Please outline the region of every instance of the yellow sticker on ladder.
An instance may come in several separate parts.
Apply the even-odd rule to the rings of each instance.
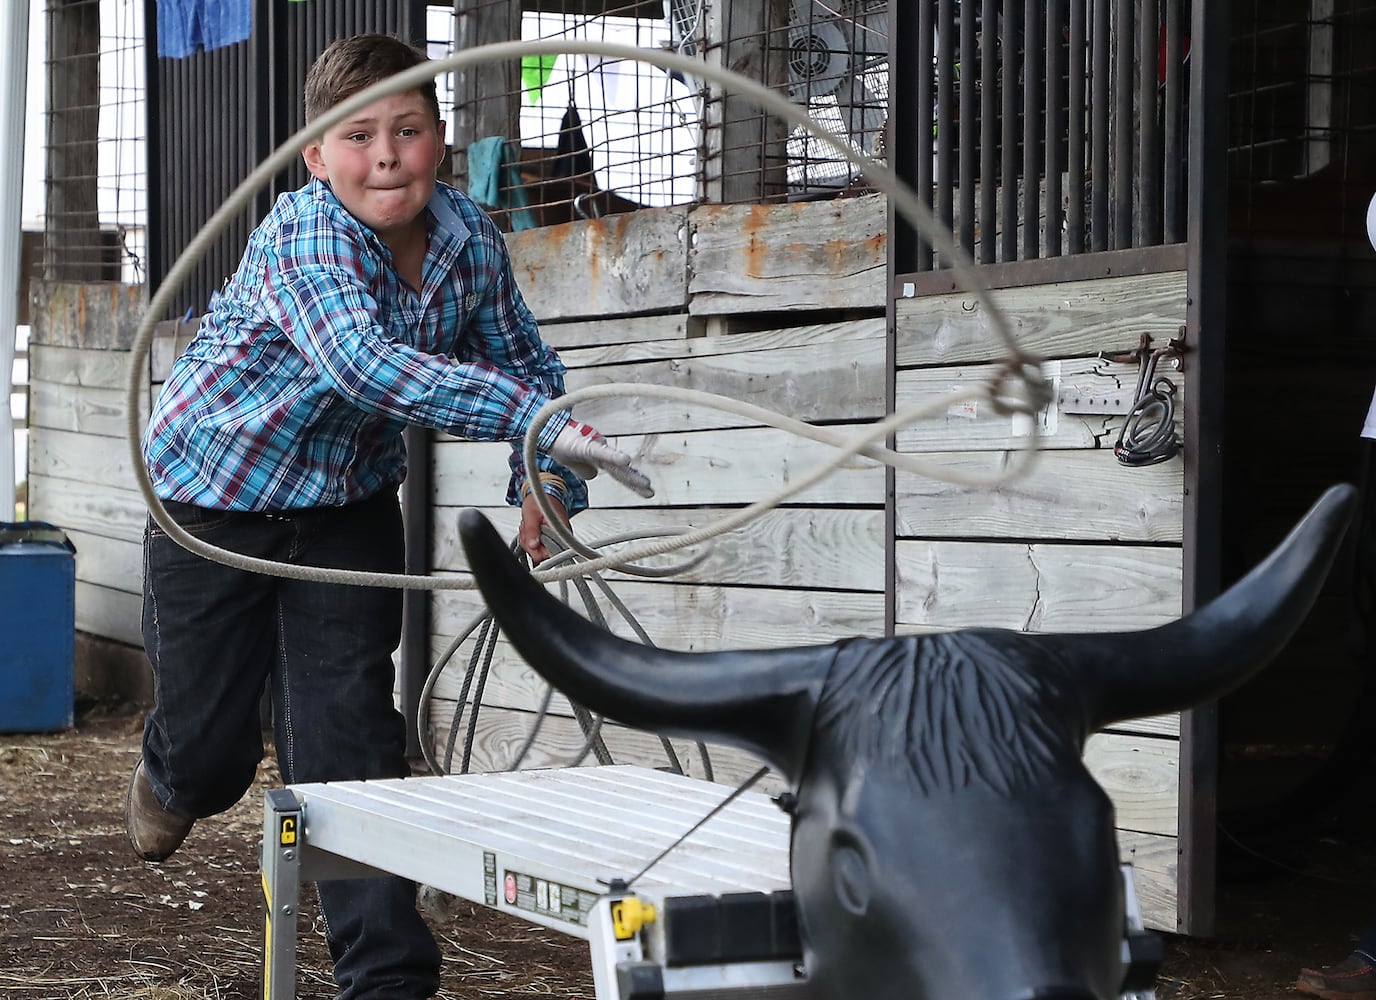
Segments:
[[[296,844],[297,838],[297,819],[293,816],[285,816],[281,818],[279,833],[279,843],[283,846],[291,846]]]

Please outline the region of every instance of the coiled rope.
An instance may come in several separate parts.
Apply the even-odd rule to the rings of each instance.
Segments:
[[[546,583],[579,579],[612,566],[635,575],[660,576],[673,570],[636,566],[637,561],[694,546],[737,528],[825,478],[858,455],[919,475],[974,487],[994,487],[1024,472],[1035,457],[1038,440],[1036,419],[1015,460],[993,476],[972,476],[894,451],[879,443],[900,427],[944,412],[959,401],[984,400],[998,413],[1033,415],[1051,400],[1050,388],[1036,361],[1015,344],[1002,311],[969,258],[921,199],[885,165],[818,126],[805,111],[765,86],[740,74],[673,52],[588,40],[548,39],[479,46],[416,66],[353,95],[290,137],[237,187],[185,248],[153,296],[134,336],[128,372],[127,441],[138,486],[154,521],[173,539],[197,556],[242,570],[308,581],[417,590],[468,590],[476,586],[468,577],[363,572],[279,563],[225,550],[194,537],[171,519],[154,491],[141,452],[140,408],[135,404],[147,376],[147,362],[158,318],[168,312],[179,289],[214,243],[266,184],[293,161],[311,139],[381,98],[422,86],[441,73],[461,71],[490,60],[515,60],[527,55],[587,55],[645,63],[710,80],[789,124],[800,127],[863,172],[869,185],[887,195],[890,206],[951,266],[960,284],[977,299],[1007,358],[997,376],[983,387],[966,389],[896,413],[851,437],[730,398],[672,386],[610,384],[577,390],[551,402],[537,414],[523,441],[526,468],[534,468],[537,435],[554,414],[587,399],[628,396],[659,398],[713,408],[833,446],[836,454],[796,481],[750,505],[692,531],[643,533],[653,539],[610,556],[576,539],[563,526],[542,491],[533,491],[557,539],[582,560],[551,561],[532,575]],[[479,666],[465,679],[465,699],[474,683],[480,689],[485,670]],[[585,728],[589,749],[595,746],[599,722]],[[453,645],[452,650],[480,623],[474,623]],[[427,693],[438,670],[427,678]]]

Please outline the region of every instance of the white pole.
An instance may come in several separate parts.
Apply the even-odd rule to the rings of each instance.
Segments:
[[[0,158],[0,386],[4,387],[4,405],[0,409],[0,521],[13,521],[15,512],[15,442],[11,402],[21,266],[23,174],[28,62],[29,0],[11,0],[0,6],[0,112],[4,116],[2,148],[11,153]]]

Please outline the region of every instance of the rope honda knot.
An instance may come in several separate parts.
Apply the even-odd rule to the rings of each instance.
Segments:
[[[1020,358],[1005,362],[998,370],[987,388],[988,398],[996,413],[1006,415],[1021,413],[1031,416],[1043,410],[1053,399],[1052,386],[1043,373],[1038,362],[1029,358]]]

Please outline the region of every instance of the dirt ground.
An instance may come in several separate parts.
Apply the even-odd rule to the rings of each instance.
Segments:
[[[138,752],[142,715],[95,710],[84,713],[73,730],[50,734],[0,734],[0,997],[29,1000],[117,997],[139,1000],[245,1000],[259,995],[262,915],[256,853],[263,795],[255,790],[229,813],[197,825],[180,852],[160,866],[134,860],[123,834],[122,803],[127,777]],[[1218,935],[1206,941],[1166,936],[1166,959],[1158,985],[1159,1000],[1277,1000],[1299,996],[1292,986],[1299,965],[1339,959],[1368,915],[1376,873],[1371,845],[1350,844],[1337,837],[1317,837],[1302,848],[1259,840],[1224,855]],[[441,997],[454,1000],[500,997],[593,997],[585,947],[582,942],[448,898],[427,912],[446,956]],[[307,904],[299,944],[299,996],[332,997],[325,944]],[[270,759],[260,770],[260,787],[272,787],[278,778]]]

